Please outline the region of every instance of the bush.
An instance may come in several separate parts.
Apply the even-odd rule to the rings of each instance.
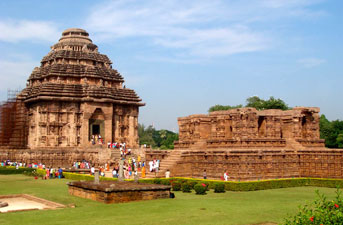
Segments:
[[[163,181],[159,178],[155,178],[157,179],[154,179],[153,183],[156,184],[161,184],[162,182]]]
[[[207,188],[206,184],[202,183],[203,184],[196,184],[194,187],[194,191],[195,189],[196,194],[201,195],[205,195],[207,190]]]
[[[181,189],[181,183],[177,181],[175,181],[171,183],[172,185],[172,190],[175,191],[180,191]]]
[[[188,182],[184,182],[182,185],[182,192],[189,193],[191,192],[191,187],[189,183]]]
[[[169,179],[161,179],[161,184],[166,185],[171,185],[171,183]]]
[[[285,225],[290,225],[301,224],[305,225],[310,224],[323,224],[327,225],[334,224],[342,224],[343,218],[343,200],[341,197],[341,191],[337,188],[335,200],[331,201],[327,200],[324,194],[320,194],[318,190],[316,192],[318,196],[318,199],[314,201],[313,205],[307,205],[300,207],[300,212],[296,215],[289,219],[286,219]]]
[[[191,181],[188,181],[189,186],[190,184],[191,189],[194,189],[194,187],[197,183],[198,185],[198,182],[194,180],[189,180]]]
[[[0,174],[6,175],[11,174],[24,174],[24,172],[27,173],[31,173],[36,170],[33,168],[19,167],[17,170],[16,167],[9,166],[11,167],[0,167]]]
[[[216,183],[215,185],[214,192],[217,193],[224,193],[225,191],[225,185],[222,183]]]

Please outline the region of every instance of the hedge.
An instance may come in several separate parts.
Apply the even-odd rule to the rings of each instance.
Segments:
[[[189,178],[173,177],[175,178],[158,178],[161,184],[167,183],[167,181],[171,182],[171,183],[175,182],[186,183],[184,182],[191,183],[203,183],[207,185],[209,189],[215,189],[216,184],[225,184],[225,190],[230,191],[254,191],[259,190],[274,189],[292,187],[310,186],[334,188],[339,187],[343,187],[343,179],[318,178],[300,178],[278,179],[271,180],[249,181],[241,181],[243,182],[235,181],[227,181],[209,180]],[[143,179],[139,182],[146,183],[154,183],[154,179]]]
[[[74,180],[80,180],[93,181],[95,176],[87,174],[82,174],[67,172],[63,172],[63,176],[67,179]],[[102,181],[113,181],[117,180],[117,178],[103,177],[101,176],[98,178]]]
[[[282,188],[307,186],[326,187],[332,188],[341,187],[343,188],[343,179],[317,178],[297,178],[277,179],[271,180],[249,181],[228,181],[200,179],[177,177],[172,178],[163,178],[141,179],[138,181],[141,183],[160,184],[169,185],[175,183],[180,183],[180,189],[183,183],[187,183],[193,185],[199,183],[203,183],[207,185],[209,189],[215,189],[216,184],[224,184],[227,191],[251,191]],[[82,174],[67,172],[63,172],[64,178],[72,180],[94,180],[94,176],[86,174]],[[117,178],[100,177],[100,180],[117,180]],[[6,170],[11,171],[19,172],[14,167]],[[45,171],[37,169],[37,174],[45,173]],[[30,171],[35,170],[30,168],[21,168],[24,169],[29,169]],[[0,175],[1,173],[1,169],[4,167],[0,167]],[[11,174],[9,171],[7,174]]]
[[[0,174],[6,175],[9,174],[23,174],[25,172],[31,173],[36,170],[33,168],[19,167],[17,170],[16,167],[12,166],[7,166],[5,167],[0,167]]]

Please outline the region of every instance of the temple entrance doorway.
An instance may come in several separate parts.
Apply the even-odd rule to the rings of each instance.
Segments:
[[[96,124],[93,124],[92,127],[92,135],[99,135],[100,133],[100,125]]]
[[[97,108],[94,112],[89,120],[89,141],[91,141],[94,143],[92,144],[99,143],[100,138],[101,139],[104,140],[105,136],[105,120],[103,110],[102,112],[101,108]]]

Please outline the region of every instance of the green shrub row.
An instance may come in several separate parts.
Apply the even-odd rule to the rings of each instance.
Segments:
[[[217,186],[217,192],[228,191],[251,191],[282,188],[293,187],[309,186],[326,187],[334,188],[339,187],[343,187],[343,179],[317,178],[299,178],[279,179],[271,180],[249,181],[238,182],[236,181],[226,181],[210,180],[187,178],[182,178],[178,177],[174,178],[167,178],[145,179],[139,181],[145,183],[151,183],[168,185],[172,185],[172,189],[175,191],[178,190],[182,190],[182,183],[188,183],[193,190],[194,186],[199,183],[203,183],[207,185],[208,189],[216,189]]]
[[[236,181],[229,181],[207,180],[202,179],[186,178],[177,177],[173,178],[164,178],[142,179],[139,180],[140,183],[146,183],[157,184],[170,185],[172,186],[172,190],[177,191],[181,190],[187,192],[192,189],[194,189],[195,185],[200,183],[206,184],[207,189],[214,189],[217,193],[221,192],[230,191],[251,191],[282,188],[307,186],[326,187],[334,188],[339,187],[343,187],[343,179],[315,178],[299,178],[279,179],[271,180],[249,181],[238,182]],[[86,174],[82,174],[67,172],[63,172],[64,178],[72,180],[94,180],[94,176]],[[41,176],[46,175],[44,170],[37,169],[37,173]],[[117,178],[100,177],[100,180],[117,180]],[[15,168],[7,169],[9,171],[17,170]],[[23,168],[24,169],[29,169],[30,172],[35,169]],[[0,174],[4,174],[6,173],[1,173],[1,167],[0,169]],[[14,174],[9,172],[7,174]],[[18,173],[20,171],[14,171]]]
[[[63,172],[63,176],[67,179],[74,180],[81,180],[92,181],[94,180],[94,176],[87,174],[82,174],[67,172]],[[102,181],[109,181],[113,180],[111,181],[117,180],[117,178],[101,177],[100,175],[99,179]]]
[[[36,170],[33,168],[19,167],[17,170],[16,167],[10,166],[6,167],[0,167],[0,174],[6,175],[11,174],[23,174],[24,172],[27,173],[31,173]]]

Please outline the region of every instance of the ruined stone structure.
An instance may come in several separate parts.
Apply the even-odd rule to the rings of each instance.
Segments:
[[[209,179],[220,179],[227,170],[231,180],[250,180],[284,178],[301,177],[320,177],[343,178],[343,149],[326,149],[323,141],[319,136],[319,108],[297,107],[291,110],[284,111],[278,110],[270,110],[258,111],[253,108],[242,108],[223,111],[212,112],[208,115],[192,115],[178,119],[179,129],[179,140],[175,144],[175,150],[159,152],[153,151],[147,152],[146,160],[161,159],[160,170],[157,176],[163,176],[166,169],[170,170],[172,176],[193,177],[202,178],[205,169]]]
[[[274,109],[270,110],[258,111],[254,108],[244,108],[213,112],[208,115],[193,115],[178,119],[179,129],[179,140],[176,144],[176,148],[187,148],[192,149],[196,148],[207,149],[230,148],[282,148],[287,147],[298,150],[308,147],[324,147],[324,140],[319,139],[319,108],[313,108],[297,107],[291,110],[283,111]]]
[[[10,110],[4,111],[3,115],[8,111],[12,112],[13,116],[1,116],[2,120],[13,121],[14,130],[22,131],[23,135],[19,135],[22,140],[13,144],[9,140],[17,135],[4,125],[0,127],[0,138],[4,136],[1,146],[16,148],[23,147],[31,150],[40,149],[68,149],[72,151],[92,148],[92,137],[100,135],[104,143],[111,142],[125,142],[129,148],[138,148],[138,131],[137,133],[139,107],[144,105],[134,91],[123,86],[124,80],[120,73],[112,67],[112,63],[108,57],[98,52],[98,47],[94,44],[85,30],[73,28],[64,31],[58,43],[52,46],[50,52],[41,60],[41,66],[34,69],[27,82],[27,87],[16,97],[16,106],[10,105],[18,108],[17,114]],[[17,117],[24,118],[24,123],[16,123]]]

